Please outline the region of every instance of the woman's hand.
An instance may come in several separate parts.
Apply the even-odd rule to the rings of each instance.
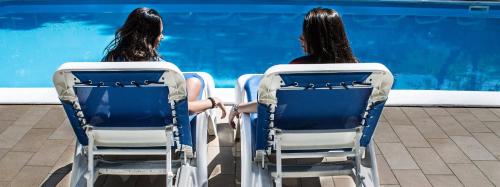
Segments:
[[[232,128],[236,128],[236,123],[234,122],[234,118],[235,118],[239,119],[240,117],[240,113],[238,111],[238,106],[236,105],[234,105],[230,112],[228,119],[228,121],[230,124]]]
[[[213,99],[215,102],[215,108],[220,108],[222,113],[221,118],[221,119],[226,117],[226,115],[227,113],[223,103],[221,99],[214,97]]]

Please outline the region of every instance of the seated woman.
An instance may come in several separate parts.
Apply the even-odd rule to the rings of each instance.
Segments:
[[[319,7],[313,9],[306,14],[304,18],[302,34],[300,38],[301,45],[303,50],[306,55],[295,59],[290,62],[290,64],[310,64],[333,63],[358,63],[351,49],[345,32],[343,23],[338,13],[332,9]],[[253,102],[239,104],[234,106],[231,110],[229,116],[229,121],[232,127],[235,128],[234,117],[239,118],[240,113],[252,113],[257,112],[257,104],[254,100]]]
[[[116,31],[115,37],[106,48],[106,54],[102,61],[107,62],[118,62],[141,61],[164,61],[160,56],[158,49],[160,42],[163,38],[163,25],[162,18],[156,10],[148,8],[137,8],[130,13],[123,26]],[[188,109],[190,113],[197,113],[202,112],[207,109],[218,107],[222,110],[222,117],[225,117],[226,112],[222,102],[219,98],[209,98],[205,100],[197,100],[199,95],[202,83],[198,78],[191,76],[187,77],[186,85],[188,96]]]

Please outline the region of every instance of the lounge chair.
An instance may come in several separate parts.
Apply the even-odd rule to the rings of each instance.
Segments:
[[[361,63],[359,64],[320,64],[298,65],[277,65],[270,68],[262,75],[244,75],[239,78],[236,88],[236,102],[258,101],[258,112],[254,114],[243,114],[240,125],[241,155],[241,186],[245,187],[256,186],[273,186],[273,181],[277,187],[282,186],[282,178],[316,177],[323,176],[350,175],[354,179],[356,186],[379,186],[377,167],[373,144],[371,140],[389,92],[392,86],[393,78],[391,73],[384,65],[375,63]],[[297,163],[307,163],[312,157],[321,160],[313,164],[283,164],[282,160],[295,158]]]
[[[176,186],[207,186],[207,126],[214,112],[208,111],[199,114],[195,117],[189,117],[187,105],[187,96],[184,76],[175,65],[165,62],[123,62],[119,63],[65,63],[56,71],[53,77],[54,84],[60,99],[77,138],[71,180],[71,186],[92,186],[99,175],[166,175],[167,186],[172,186],[175,177]],[[185,77],[195,77],[203,80],[203,87],[199,99],[206,98],[209,94],[209,90],[213,81],[207,73],[190,73]],[[139,159],[123,159],[134,155],[147,155]]]

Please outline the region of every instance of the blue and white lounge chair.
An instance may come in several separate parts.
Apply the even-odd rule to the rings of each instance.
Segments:
[[[54,84],[77,138],[71,181],[71,186],[92,186],[99,175],[166,175],[167,186],[172,186],[175,176],[176,186],[207,186],[207,126],[214,111],[201,112],[191,123],[188,111],[187,96],[184,76],[175,65],[165,62],[122,62],[120,63],[65,63],[56,72],[53,77]],[[210,95],[208,90],[213,85],[213,81],[207,73],[188,73],[185,77],[195,77],[201,79],[204,88],[200,94],[200,99],[205,98]],[[119,160],[115,157],[131,155],[156,155],[165,159],[155,160]],[[176,153],[177,157],[171,158],[172,152]]]
[[[270,68],[262,75],[245,75],[240,77],[236,88],[237,102],[258,101],[258,114],[243,115],[240,126],[241,154],[241,183],[242,187],[259,186],[272,186],[274,182],[278,187],[282,186],[282,178],[294,178],[345,175],[353,176],[356,186],[379,186],[377,167],[374,149],[371,139],[393,83],[393,77],[390,71],[382,64],[370,63],[358,64],[319,64],[297,65],[277,65]],[[308,159],[310,158],[322,158],[323,162],[310,165],[286,165],[282,164],[282,159]],[[338,159],[324,159],[333,157]]]

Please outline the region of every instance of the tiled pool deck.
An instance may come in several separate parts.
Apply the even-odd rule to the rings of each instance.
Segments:
[[[500,185],[500,108],[493,109],[483,108],[433,108],[411,107],[386,107],[375,137],[381,184],[385,186],[470,186],[479,187]],[[49,186],[69,186],[70,167],[75,141],[74,136],[61,106],[57,105],[0,105],[0,186],[38,186],[43,183]],[[238,154],[234,147],[232,131],[224,122],[219,126],[219,139],[209,139],[209,159],[210,186],[238,186],[239,168]],[[139,177],[135,176],[129,177],[105,176],[98,179],[96,186],[164,186],[164,177]],[[349,177],[323,177],[304,179],[287,179],[284,186],[354,186]]]

